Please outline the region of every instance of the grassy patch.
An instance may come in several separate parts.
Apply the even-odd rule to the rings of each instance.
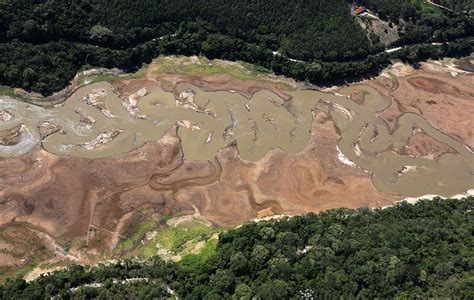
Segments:
[[[12,97],[14,96],[14,92],[13,88],[12,88],[8,86],[4,86],[0,85],[0,96],[8,96]]]
[[[117,254],[122,257],[135,256],[146,258],[150,258],[157,255],[166,260],[178,260],[184,256],[186,260],[186,265],[205,260],[214,251],[217,241],[213,235],[222,231],[221,228],[211,226],[208,222],[200,218],[184,216],[185,219],[178,220],[176,216],[170,219],[176,219],[177,225],[164,225],[165,220],[170,218],[167,216],[163,216],[158,219],[148,218],[143,223],[138,223],[131,236],[127,239],[123,241],[113,250],[113,254]]]
[[[38,263],[40,259],[38,259],[33,262],[27,264],[17,268],[5,267],[1,267],[0,270],[0,283],[2,283],[8,278],[13,278],[11,279],[18,277],[22,278],[35,269],[38,265]]]
[[[423,2],[421,2],[418,4],[421,8],[422,15],[423,14],[432,14],[440,16],[443,15],[443,10],[440,8],[436,7],[432,5],[427,4]]]
[[[179,263],[182,267],[190,269],[194,269],[196,265],[201,265],[206,262],[209,257],[214,253],[217,246],[218,240],[216,239],[211,239],[205,242],[205,244],[201,250],[200,253],[196,254],[188,254],[184,256],[183,257],[179,262]]]
[[[16,270],[13,276],[14,277],[23,277],[35,269],[38,265],[38,261],[36,261],[19,268],[21,269]]]
[[[242,80],[269,81],[260,75],[262,74],[270,74],[272,71],[263,67],[240,61],[233,63],[228,63],[220,61],[212,61],[204,57],[199,57],[195,63],[192,62],[191,58],[182,56],[162,56],[155,59],[154,63],[156,66],[153,73],[158,76],[167,73],[191,76],[207,76],[219,74],[225,74],[236,79]],[[119,80],[145,78],[148,65],[144,65],[134,73],[124,74],[117,76],[101,74],[95,75],[85,76],[80,79],[80,84],[91,84],[99,82],[107,82]],[[91,65],[80,70],[83,71],[91,69]]]
[[[210,226],[203,221],[197,218],[193,218],[192,221],[182,225],[172,226],[166,228],[158,232],[155,237],[143,246],[140,252],[146,258],[156,255],[159,249],[163,248],[170,251],[171,253],[176,254],[184,250],[188,242],[195,242],[204,241],[210,238],[215,233],[221,232],[220,229],[215,227]]]
[[[89,76],[82,78],[81,79],[81,83],[86,84],[91,84],[99,82],[112,81],[123,79],[124,78],[120,76],[102,75],[92,75],[94,76]]]
[[[159,233],[156,237],[156,241],[162,246],[175,252],[182,250],[185,243],[189,241],[197,238],[201,238],[203,239],[215,233],[217,228],[210,227],[202,221],[196,218],[191,221],[191,224],[189,224],[173,227],[169,227]]]
[[[248,63],[247,62],[239,61],[238,61],[242,66],[250,70],[252,70],[256,72],[270,74],[272,73],[272,70],[266,68],[262,66]]]
[[[146,234],[155,224],[154,220],[148,219],[140,225],[137,231],[128,239],[119,244],[115,249],[116,252],[123,252],[132,250],[140,241],[142,241]]]
[[[133,79],[137,79],[145,77],[146,73],[146,66],[144,65],[143,67],[138,70],[134,73],[125,74],[117,75],[110,75],[102,74],[87,76],[82,77],[80,80],[80,84],[91,84],[99,82],[109,82],[118,80]]]
[[[86,76],[81,77],[79,81],[80,84],[90,84],[100,82],[112,81],[128,79],[136,79],[145,77],[146,73],[146,65],[143,65],[141,68],[134,73],[127,74],[113,75],[101,74]],[[90,65],[86,70],[87,70],[91,69]]]
[[[193,63],[190,58],[182,57],[171,56],[167,57],[160,57],[153,62],[157,65],[155,72],[156,75],[161,75],[166,73],[170,73],[191,76],[206,76],[220,74],[226,74],[234,78],[242,80],[246,80],[265,81],[265,78],[262,78],[258,73],[270,73],[270,71],[262,67],[240,62],[236,63],[227,63],[216,61],[212,61],[204,57],[199,57],[197,62]]]
[[[58,267],[66,267],[72,264],[74,264],[74,261],[68,260],[61,260],[56,262],[50,263],[42,263],[38,266],[42,269],[52,269]]]
[[[129,75],[130,78],[136,78],[136,79],[140,78],[144,78],[146,74],[147,66],[148,65],[143,65],[141,68],[134,73]]]

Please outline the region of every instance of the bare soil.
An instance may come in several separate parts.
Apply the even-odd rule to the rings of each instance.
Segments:
[[[435,127],[474,150],[474,106],[473,102],[474,96],[474,73],[460,73],[454,77],[447,69],[435,68],[431,65],[425,64],[419,70],[407,69],[401,75],[391,79],[382,77],[368,83],[376,88],[392,102],[390,106],[379,115],[393,128],[398,117],[405,112],[413,112],[421,115]]]
[[[242,160],[235,146],[222,149],[214,161],[184,161],[180,141],[174,127],[159,141],[150,142],[135,150],[120,156],[97,159],[88,159],[51,154],[39,146],[25,155],[15,158],[0,158],[0,266],[6,266],[16,271],[38,259],[42,261],[75,257],[78,261],[86,263],[109,259],[108,253],[121,241],[131,236],[136,225],[134,216],[152,213],[156,215],[200,215],[218,226],[235,226],[252,219],[274,215],[307,213],[342,207],[354,208],[387,206],[400,200],[403,196],[390,196],[381,193],[373,186],[370,175],[357,167],[343,164],[338,158],[337,146],[340,136],[330,116],[323,112],[317,112],[313,119],[310,144],[300,153],[291,156],[275,148],[255,163]],[[436,127],[473,148],[474,78],[469,74],[461,74],[455,78],[447,72],[436,72],[425,69],[415,70],[399,66],[400,75],[382,77],[365,83],[374,87],[390,100],[390,106],[379,115],[394,129],[396,119],[404,112],[414,112],[422,115]],[[136,92],[141,88],[158,83],[169,90],[174,90],[179,82],[189,82],[207,90],[233,90],[249,96],[260,89],[269,89],[283,97],[288,86],[283,84],[233,79],[226,75],[198,76],[191,77],[169,74],[154,77],[148,73],[147,79],[115,81],[113,85],[122,98]],[[453,150],[419,132],[414,133],[405,149],[393,149],[401,154],[436,157]],[[364,102],[364,94],[355,92],[350,97],[358,103]],[[2,141],[14,138],[15,132],[3,132]],[[46,124],[42,136],[56,130]],[[51,250],[51,238],[61,251]]]
[[[13,145],[17,144],[20,140],[22,131],[22,124],[18,124],[18,125],[10,129],[0,131],[0,145],[6,146]]]

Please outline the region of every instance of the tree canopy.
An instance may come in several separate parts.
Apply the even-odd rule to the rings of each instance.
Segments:
[[[305,215],[274,220],[249,223],[221,234],[216,250],[205,260],[195,259],[192,264],[165,262],[156,257],[148,261],[127,260],[112,264],[93,267],[76,266],[41,277],[28,283],[19,278],[8,280],[0,289],[0,298],[5,299],[41,299],[54,296],[64,299],[75,298],[117,299],[135,297],[150,299],[154,297],[163,298],[174,294],[184,299],[286,299],[294,297],[309,299],[351,297],[368,298],[474,298],[474,214],[474,196],[459,200],[423,200],[414,205],[403,202],[387,209],[338,209],[316,214],[312,213]]]
[[[158,55],[177,54],[202,54],[211,58],[238,59],[271,69],[277,73],[319,84],[330,84],[335,80],[345,80],[374,74],[387,65],[392,56],[384,53],[384,47],[376,39],[370,40],[351,14],[348,3],[343,0],[254,1],[238,0],[183,0],[177,1],[157,0],[74,0],[70,1],[52,0],[6,0],[0,2],[0,84],[42,93],[46,95],[62,89],[83,66],[106,67],[118,67],[132,72]],[[438,49],[430,48],[429,57],[435,58],[450,55],[461,56],[473,50],[474,20],[462,13],[452,13],[424,5],[419,0],[359,0],[359,4],[367,5],[382,17],[394,20],[407,19],[400,28],[401,39],[392,46],[410,46],[449,42],[450,46]],[[411,55],[401,59],[415,61],[425,59],[426,55],[417,56],[408,48]],[[447,47],[458,51],[445,51]]]

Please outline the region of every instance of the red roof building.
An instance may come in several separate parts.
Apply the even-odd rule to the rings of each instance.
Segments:
[[[354,11],[356,15],[362,14],[362,13],[366,12],[367,9],[365,8],[367,7],[362,6],[355,8],[355,10]]]

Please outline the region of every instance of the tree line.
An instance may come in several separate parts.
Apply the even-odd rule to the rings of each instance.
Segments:
[[[75,0],[71,1],[51,0],[10,0],[1,2],[0,42],[10,42],[14,40],[36,44],[62,40],[86,43],[114,49],[129,48],[158,37],[176,32],[182,22],[201,20],[207,23],[220,33],[229,36],[273,50],[280,49],[298,59],[316,59],[345,60],[363,56],[370,52],[370,46],[365,35],[349,14],[349,7],[344,0],[325,1],[321,0],[301,0],[288,2],[283,0],[264,1],[188,0],[175,1],[157,0]]]
[[[408,9],[407,17],[412,19],[404,29],[398,42],[392,46],[412,45],[395,54],[383,54],[384,49],[380,43],[372,43],[350,15],[346,1],[301,0],[295,1],[235,1],[213,0],[154,1],[82,0],[63,1],[55,0],[7,0],[0,2],[0,84],[22,88],[48,95],[63,88],[78,71],[86,66],[101,67],[117,67],[129,71],[136,70],[156,56],[174,54],[190,55],[201,54],[210,58],[237,59],[269,68],[276,73],[322,85],[335,83],[375,74],[390,63],[390,59],[397,58],[414,63],[429,58],[466,55],[473,50],[474,19],[459,14],[449,15],[441,10],[420,8],[409,0],[394,1],[393,7],[380,0],[370,0],[366,3],[382,13],[385,5],[398,13]],[[445,43],[442,47],[430,47],[431,43]],[[410,9],[397,8],[396,2]]]
[[[474,196],[459,200],[423,200],[414,205],[403,202],[387,209],[340,209],[275,220],[248,223],[239,228],[221,233],[217,247],[207,260],[188,265],[182,263],[164,262],[156,256],[148,261],[130,259],[109,265],[89,266],[71,266],[67,270],[57,271],[27,283],[20,278],[9,279],[0,289],[0,298],[5,299],[40,299],[52,297],[56,299],[124,299],[133,297],[142,299],[165,298],[174,295],[184,299],[286,299],[296,297],[306,299],[333,298],[473,298],[474,254],[474,217],[472,211],[474,207]]]
[[[399,59],[413,64],[430,58],[436,59],[448,56],[452,57],[469,55],[473,48],[474,38],[460,38],[441,45],[434,45],[421,43],[412,45],[394,53],[383,53],[368,56],[364,59],[346,62],[317,60],[308,62],[291,60],[285,55],[276,55],[269,49],[215,32],[202,31],[198,22],[189,22],[182,25],[179,31],[172,36],[143,43],[133,48],[123,49],[114,49],[64,41],[52,42],[36,45],[17,41],[0,45],[0,84],[18,87],[48,95],[65,87],[73,76],[85,66],[120,68],[128,72],[133,72],[159,55],[204,55],[210,58],[218,58],[244,61],[265,67],[278,74],[319,85],[337,84],[374,75],[389,64],[391,59]]]

